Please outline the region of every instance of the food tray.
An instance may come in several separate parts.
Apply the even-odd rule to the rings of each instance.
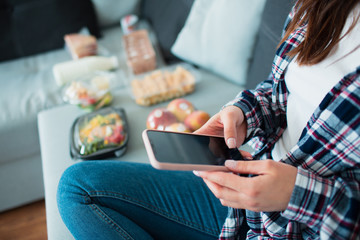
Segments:
[[[73,104],[91,111],[99,109],[111,103],[113,98],[110,90],[115,86],[115,74],[113,73],[102,71],[98,71],[80,78],[65,85],[63,89],[63,100],[68,103]]]
[[[130,83],[130,87],[132,95],[136,103],[143,106],[148,106],[159,103],[164,101],[182,96],[190,93],[194,91],[196,83],[199,79],[198,74],[192,66],[188,64],[183,63],[170,66],[149,72],[145,74],[134,76],[133,77]]]
[[[123,42],[127,59],[127,64],[134,74],[139,74],[156,69],[156,56],[155,51],[149,38],[147,30],[139,30],[135,31],[123,36]]]
[[[76,159],[82,159],[86,160],[97,159],[101,159],[114,156],[119,157],[125,153],[128,140],[128,126],[125,113],[123,109],[109,107],[81,116],[75,120],[71,129],[70,140],[70,152],[72,157]]]

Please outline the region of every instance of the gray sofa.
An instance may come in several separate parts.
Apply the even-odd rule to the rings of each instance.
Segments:
[[[66,49],[61,48],[21,58],[0,62],[0,79],[1,83],[0,92],[0,151],[1,155],[0,162],[0,191],[7,194],[0,194],[0,212],[8,209],[44,198],[43,174],[37,125],[37,117],[39,112],[59,106],[64,104],[61,98],[61,91],[55,83],[52,73],[52,66],[59,62],[69,60],[70,56]],[[118,5],[119,13],[112,8],[111,14],[106,14],[104,3],[93,1],[98,18],[102,36],[99,40],[100,45],[105,47],[109,51],[120,59],[124,59],[120,37],[121,31],[118,21],[123,15],[132,12],[139,14],[142,18],[150,22],[152,29],[152,38],[159,52],[166,63],[172,63],[181,60],[171,54],[170,49],[185,21],[193,2],[189,0],[158,0],[126,1],[128,5],[126,11]],[[210,83],[225,81],[228,88],[241,89],[245,87],[253,87],[267,76],[271,66],[271,62],[281,30],[282,24],[290,7],[287,0],[268,0],[265,6],[263,15],[258,17],[262,19],[257,39],[254,45],[253,58],[250,62],[248,77],[245,86],[240,86],[233,83],[229,84],[227,80],[211,72],[211,69],[200,69],[206,77],[199,83],[199,94],[220,95],[219,99],[229,99],[233,97],[224,92],[217,92],[215,88],[210,88],[212,92],[204,92],[205,87],[201,91],[201,86],[206,86],[208,82],[205,78],[211,78]],[[222,103],[214,105],[204,103],[200,103],[198,107],[203,108],[213,114],[218,110]],[[172,21],[160,21],[159,16],[171,18]],[[125,68],[125,62],[120,62],[120,68]],[[142,128],[145,126],[132,126],[132,128]],[[137,112],[132,109],[128,112]],[[115,5],[120,3],[113,1]],[[116,18],[117,24],[113,24]]]
[[[1,27],[0,34],[0,60],[0,80],[1,84],[0,93],[0,191],[4,194],[0,194],[0,212],[44,198],[44,190],[40,148],[37,125],[37,114],[42,110],[64,104],[60,88],[56,85],[52,71],[52,65],[61,62],[71,60],[69,52],[65,49],[62,37],[55,38],[59,45],[50,44],[52,49],[46,51],[40,45],[47,47],[46,41],[37,43],[31,42],[34,38],[29,37],[27,43],[24,35],[28,29],[16,28],[17,25],[32,28],[37,33],[42,26],[32,26],[32,20],[35,25],[40,22],[44,24],[51,16],[46,15],[41,19],[30,18],[23,21],[22,17],[32,13],[41,14],[37,11],[46,11],[57,4],[62,7],[58,21],[48,20],[55,25],[69,17],[63,13],[74,5],[68,1],[17,1],[7,0],[0,7],[0,21],[7,24],[6,28]],[[118,1],[99,1],[92,1],[97,18],[98,28],[102,35],[98,43],[109,52],[117,56],[122,53],[121,39],[117,39],[112,29],[119,28],[119,19],[129,13],[139,13],[140,0]],[[50,32],[44,34],[50,42],[57,35],[63,34],[60,26],[56,25],[57,29],[51,31],[47,28]],[[75,32],[81,30],[75,27],[70,29]],[[34,49],[38,49],[38,54],[30,51]],[[12,38],[24,37],[21,41]],[[4,61],[9,56],[13,58]],[[6,49],[13,47],[13,51]],[[43,5],[44,9],[38,7]]]

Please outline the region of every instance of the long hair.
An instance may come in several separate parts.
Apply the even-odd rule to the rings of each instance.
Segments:
[[[298,53],[297,60],[300,65],[312,65],[320,62],[327,57],[330,52],[342,38],[341,34],[349,14],[360,0],[298,0],[295,5],[296,12],[293,19],[288,26],[284,36],[279,45],[284,42],[293,31],[298,27],[304,24],[307,24],[307,31],[303,42],[289,53],[290,56],[294,56]],[[355,25],[359,18],[358,15],[346,34],[350,32]]]

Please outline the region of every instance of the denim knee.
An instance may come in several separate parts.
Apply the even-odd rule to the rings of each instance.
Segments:
[[[57,201],[58,207],[60,214],[65,213],[65,211],[70,210],[72,203],[78,202],[79,203],[86,203],[86,197],[87,193],[80,185],[83,184],[86,173],[86,169],[85,162],[80,162],[73,165],[66,169],[62,175],[59,182],[57,192]]]

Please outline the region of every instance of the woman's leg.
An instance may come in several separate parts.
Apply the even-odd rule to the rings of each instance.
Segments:
[[[67,169],[60,180],[58,192],[58,205],[60,213],[65,223],[76,239],[134,239],[138,240],[145,239],[216,239],[220,231],[227,214],[227,208],[221,205],[218,199],[213,195],[200,178],[196,177],[192,172],[155,170],[150,165],[115,161],[89,161],[76,164]]]

